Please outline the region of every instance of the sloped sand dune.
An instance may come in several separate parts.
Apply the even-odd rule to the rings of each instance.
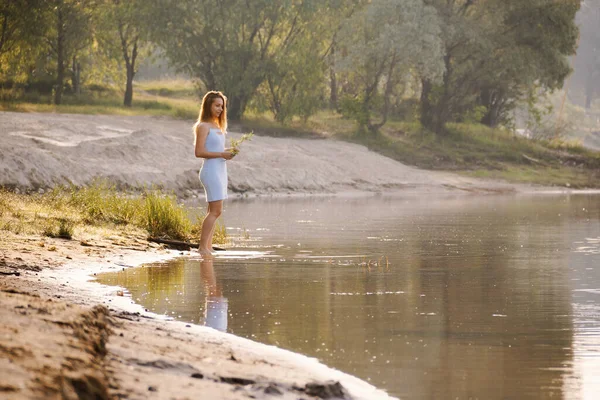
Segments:
[[[83,185],[98,177],[104,177],[123,187],[134,187],[158,185],[185,197],[204,195],[198,179],[198,173],[202,161],[194,157],[192,126],[193,122],[141,116],[131,117],[99,115],[53,114],[0,112],[0,185],[27,190],[42,189],[65,183]],[[364,192],[400,190],[435,191],[441,190],[502,191],[514,190],[517,186],[493,182],[481,181],[441,172],[425,171],[410,167],[370,151],[363,146],[334,140],[261,137],[258,131],[252,141],[243,143],[241,153],[228,163],[230,192],[257,194],[282,193],[332,193],[352,191]],[[229,134],[233,138],[239,138],[240,134],[234,131]]]

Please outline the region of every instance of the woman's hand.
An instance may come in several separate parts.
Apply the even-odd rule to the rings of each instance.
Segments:
[[[222,152],[221,154],[222,158],[223,158],[226,160],[231,160],[235,155],[231,149],[229,148]]]

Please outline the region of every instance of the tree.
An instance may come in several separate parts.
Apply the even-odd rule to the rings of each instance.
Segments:
[[[153,38],[176,66],[198,80],[202,89],[219,89],[229,95],[228,110],[231,119],[239,121],[256,90],[275,69],[276,55],[285,53],[294,42],[303,28],[305,15],[313,15],[309,12],[319,4],[319,0],[287,1],[255,0],[251,1],[239,0],[222,0],[217,5],[204,1],[182,0],[154,0],[153,9],[159,13],[153,16],[159,29],[153,31]]]
[[[348,73],[353,82],[351,90],[347,90],[343,108],[364,128],[371,132],[375,132],[387,122],[391,99],[395,92],[398,84],[409,77],[412,70],[419,70],[422,76],[433,81],[442,75],[443,70],[439,20],[434,8],[424,5],[423,0],[374,0],[348,20],[340,35],[340,46],[341,54],[337,62],[340,70]]]
[[[43,27],[43,22],[40,17],[40,11],[42,7],[42,0],[11,0],[0,2],[0,76],[6,74],[11,68],[14,69],[19,63],[19,56],[26,52],[26,49],[33,46],[36,38],[40,34]]]
[[[538,0],[523,2],[513,1],[506,3],[507,9],[494,50],[494,62],[488,62],[484,69],[492,69],[496,71],[496,79],[484,79],[482,88],[495,94],[496,97],[480,98],[480,104],[486,108],[487,112],[482,121],[488,125],[495,126],[506,121],[510,112],[514,108],[516,101],[529,98],[531,94],[540,91],[550,91],[560,88],[571,71],[568,56],[575,53],[578,31],[575,21],[575,16],[579,7],[579,0],[566,0],[562,1]]]
[[[304,8],[302,14],[291,22],[299,25],[294,39],[278,53],[273,54],[272,68],[266,75],[265,80],[259,88],[254,104],[267,103],[267,107],[273,114],[276,120],[283,123],[295,116],[301,116],[305,121],[319,108],[325,106],[325,93],[326,73],[330,70],[331,54],[333,43],[346,14],[352,11],[361,0],[351,0],[342,2],[334,0],[324,0],[319,2],[315,2]],[[335,85],[335,74],[331,74],[332,85]]]
[[[147,9],[148,3],[140,0],[104,0],[95,12],[98,27],[97,36],[110,57],[121,59],[125,72],[125,90],[123,102],[124,106],[131,107],[133,100],[133,80],[136,74],[140,54],[150,46],[147,40],[151,22],[147,17]]]
[[[421,112],[421,121],[423,125],[439,133],[443,133],[446,122],[459,121],[475,109],[482,108],[483,122],[491,126],[507,121],[509,113],[520,99],[527,98],[533,89],[551,90],[560,87],[570,70],[566,57],[574,52],[577,34],[574,18],[579,5],[579,0],[533,0],[525,2],[518,0],[490,0],[484,1],[462,0],[423,0],[434,7],[443,21],[444,55],[445,71],[442,84],[436,85],[428,79],[422,79]]]
[[[56,86],[54,96],[54,104],[61,104],[64,91],[64,85],[68,62],[73,61],[74,70],[75,86],[79,86],[78,78],[80,74],[77,59],[78,52],[90,45],[92,38],[91,11],[91,0],[52,0],[47,3],[48,7],[48,12],[47,20],[51,21],[50,34],[45,36],[46,42],[56,57]]]

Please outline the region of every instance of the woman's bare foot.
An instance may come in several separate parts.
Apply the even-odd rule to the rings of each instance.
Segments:
[[[201,256],[204,257],[212,257],[213,254],[212,253],[209,249],[199,247],[198,250]]]

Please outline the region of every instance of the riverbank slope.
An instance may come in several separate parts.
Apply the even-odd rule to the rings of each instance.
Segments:
[[[197,176],[202,162],[194,157],[193,146],[192,122],[157,117],[0,112],[0,185],[25,191],[44,189],[60,184],[84,185],[99,177],[106,178],[122,188],[148,187],[155,185],[173,191],[181,198],[204,197]],[[230,192],[240,195],[261,195],[294,193],[323,194],[353,191],[376,192],[395,190],[417,190],[421,192],[458,191],[503,192],[519,190],[532,190],[530,186],[467,177],[440,171],[427,171],[408,166],[372,151],[361,145],[338,140],[282,138],[255,135],[252,141],[243,144],[239,155],[228,164]],[[230,137],[239,138],[242,132],[231,132]]]

